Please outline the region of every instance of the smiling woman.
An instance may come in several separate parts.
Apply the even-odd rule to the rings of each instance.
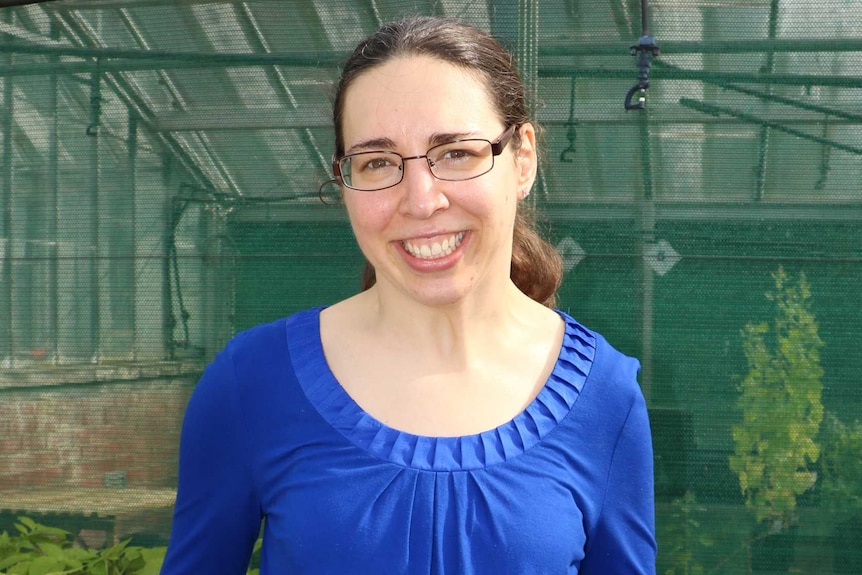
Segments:
[[[386,25],[359,45],[344,66],[334,105],[336,144],[333,166],[356,240],[372,270],[361,293],[324,309],[312,309],[238,335],[208,368],[190,401],[183,430],[179,486],[173,532],[163,574],[242,573],[264,517],[261,573],[536,574],[638,574],[655,572],[652,454],[645,403],[637,383],[638,362],[617,352],[598,334],[551,307],[560,276],[560,259],[527,223],[520,206],[535,181],[538,162],[535,125],[527,115],[523,87],[508,53],[484,31],[446,19],[416,18]]]

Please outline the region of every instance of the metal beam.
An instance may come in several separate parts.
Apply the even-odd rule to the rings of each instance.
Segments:
[[[816,86],[831,86],[851,88],[862,88],[862,76],[802,74],[775,74],[724,72],[715,72],[704,70],[653,68],[650,79],[706,81],[710,82],[733,83],[753,83],[767,85]],[[570,66],[544,64],[539,71],[540,77],[569,78],[573,76],[589,78],[631,79],[631,69],[585,68],[575,68]]]
[[[59,160],[60,146],[58,105],[60,88],[58,75],[49,76],[49,88],[47,112],[48,118],[48,156],[46,165],[47,175],[47,228],[44,236],[51,244],[54,251],[48,262],[48,324],[51,362],[56,364],[60,358],[59,285],[59,232],[61,217],[59,209],[60,180],[59,173]],[[50,25],[52,38],[59,34],[56,22],[53,18]]]
[[[255,64],[227,58],[223,60],[216,58],[197,61],[158,60],[111,60],[95,62],[67,62],[0,66],[0,77],[35,76],[49,76],[53,74],[89,74],[98,69],[105,73],[130,72],[149,70],[171,70],[200,68],[224,68],[236,66],[268,65],[274,62],[259,62]],[[848,88],[862,88],[862,76],[841,76],[821,74],[766,74],[731,72],[712,72],[704,70],[653,68],[652,79],[673,80],[689,80],[709,82],[799,86],[832,86]],[[565,64],[545,64],[539,66],[539,78],[588,78],[631,79],[631,68],[577,67]],[[291,63],[282,60],[283,65],[319,68],[328,64],[317,60],[295,57]]]
[[[167,3],[163,0],[76,0],[73,2],[51,2],[46,4],[45,8],[57,12],[65,12],[89,10],[120,9],[127,8],[131,9],[156,7],[161,8],[165,7]],[[211,4],[224,4],[226,0],[183,0],[181,5],[185,6]],[[264,2],[281,3],[285,0],[255,0],[256,3]]]
[[[714,116],[727,115],[764,128],[769,128],[840,150],[857,155],[862,155],[862,149],[796,130],[777,123],[768,121],[749,113],[718,106],[694,99],[682,98],[680,103],[693,109],[701,111],[705,114]]]
[[[156,117],[151,127],[160,132],[168,132],[230,130],[274,130],[317,128],[331,128],[331,110],[322,108],[303,108],[257,109],[235,110],[216,107],[187,112],[170,112]]]
[[[801,53],[813,53],[858,52],[862,51],[862,39],[853,38],[815,39],[774,39],[707,40],[699,41],[683,41],[661,40],[661,56],[668,56],[678,54],[716,54]],[[632,42],[603,42],[585,44],[577,43],[553,45],[544,44],[538,52],[541,57],[622,55],[629,56]]]
[[[834,202],[814,204],[809,202],[791,203],[720,202],[656,201],[654,205],[655,222],[714,221],[761,222],[766,221],[847,222],[862,223],[862,203]],[[306,222],[339,221],[347,223],[346,211],[341,206],[326,206],[315,200],[288,201],[274,204],[251,204],[237,206],[231,216],[232,220],[250,222]],[[553,222],[590,221],[637,221],[641,207],[636,200],[609,202],[578,202],[567,200],[563,202],[544,202],[537,208],[543,217]]]
[[[715,82],[709,82],[712,84],[726,90],[753,96],[766,102],[773,102],[796,108],[813,112],[819,116],[824,115],[845,119],[853,123],[857,123],[862,122],[862,110],[855,112],[813,104],[785,97],[770,93],[735,85]],[[666,67],[672,69],[678,69],[678,67],[665,63],[655,63],[662,67]]]
[[[78,47],[54,43],[40,37],[30,43],[0,44],[0,53],[20,53],[44,55],[53,54],[63,56],[86,58],[174,61],[177,65],[195,63],[203,67],[213,64],[251,66],[261,65],[312,66],[338,65],[349,54],[336,52],[242,53],[216,52],[180,52],[156,50]],[[680,54],[811,53],[862,52],[862,39],[797,40],[776,38],[772,40],[760,39],[728,41],[661,41],[662,56]],[[538,53],[540,58],[579,56],[605,56],[612,55],[629,56],[631,42],[579,43],[553,45],[541,44]]]
[[[190,112],[168,112],[151,118],[150,127],[159,132],[256,130],[283,130],[316,128],[331,129],[331,109],[320,106],[297,108],[254,108],[238,110],[233,108],[217,106],[200,108]],[[799,109],[768,107],[757,107],[760,119],[789,126],[856,125],[862,124],[862,107],[857,105],[851,110],[832,110],[832,117],[823,117],[824,111],[815,106],[804,105]],[[652,125],[675,124],[719,124],[727,126],[737,126],[751,123],[739,118],[720,118],[703,114],[675,102],[664,102],[652,110],[650,120]],[[594,105],[581,105],[575,112],[573,120],[579,125],[635,125],[635,119],[630,115],[598,103]],[[568,125],[572,122],[561,115],[562,104],[556,105],[546,97],[546,108],[538,112],[538,122],[547,127]],[[744,93],[752,92],[736,88]]]
[[[3,138],[2,151],[2,166],[0,166],[0,322],[0,362],[8,362],[9,367],[14,364],[13,308],[12,279],[12,193],[13,179],[12,175],[14,154],[13,143],[14,96],[13,81],[7,78],[3,84],[2,133]]]
[[[5,34],[30,43],[34,45],[44,46],[48,46],[56,48],[72,48],[72,45],[45,37],[10,23],[0,22],[0,33]]]
[[[53,55],[88,59],[175,62],[181,69],[189,64],[198,64],[202,67],[221,66],[246,66],[273,65],[318,67],[322,65],[338,65],[347,54],[338,54],[334,52],[249,53],[213,52],[176,52],[172,51],[71,46],[56,44],[47,45],[41,42],[28,44],[20,43],[11,44],[7,43],[0,44],[0,53],[9,53],[35,55]]]

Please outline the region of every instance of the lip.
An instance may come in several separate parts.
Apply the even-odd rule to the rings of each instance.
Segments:
[[[453,267],[462,257],[464,250],[470,239],[471,233],[468,229],[456,232],[436,232],[419,235],[403,240],[399,240],[392,242],[396,250],[411,269],[425,273],[443,271]],[[413,241],[425,246],[429,245],[429,240],[446,240],[458,235],[462,235],[456,246],[450,253],[437,257],[426,259],[413,254],[405,247],[405,243],[409,244]]]

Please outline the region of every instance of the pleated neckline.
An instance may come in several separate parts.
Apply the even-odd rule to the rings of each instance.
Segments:
[[[319,315],[322,308],[312,308],[289,317],[286,322],[288,348],[297,379],[307,398],[322,417],[347,440],[373,456],[404,467],[432,471],[451,471],[479,469],[504,462],[525,452],[536,445],[572,411],[592,366],[596,350],[596,336],[565,313],[558,311],[566,326],[559,355],[551,374],[538,394],[523,411],[507,422],[481,433],[451,437],[435,437],[412,434],[389,427],[364,411],[350,396],[331,372],[326,361],[320,336]]]

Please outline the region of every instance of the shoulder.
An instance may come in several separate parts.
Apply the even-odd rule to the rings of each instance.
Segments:
[[[583,344],[582,349],[590,355],[585,378],[578,402],[578,412],[587,416],[592,415],[594,420],[603,427],[609,425],[616,427],[623,425],[630,410],[643,402],[643,396],[638,379],[640,364],[638,360],[623,353],[615,348],[599,333],[581,324],[564,313],[560,312],[564,319],[569,325],[569,332],[574,333]]]
[[[592,361],[587,379],[586,387],[600,388],[592,391],[600,391],[604,394],[609,394],[625,402],[631,403],[634,398],[642,393],[637,378],[640,368],[640,362],[635,358],[622,353],[606,340],[603,335],[585,326],[564,313],[563,318],[573,323],[593,351]]]
[[[307,338],[316,333],[319,313],[319,308],[311,308],[273,321],[257,325],[237,333],[226,345],[222,353],[228,355],[234,363],[239,362],[248,365],[262,365],[274,360],[280,360],[284,358],[288,345],[292,340]]]
[[[596,336],[596,353],[591,377],[615,394],[627,399],[629,403],[642,393],[637,377],[640,369],[640,362],[635,358],[626,355],[615,348],[600,334],[594,332]]]
[[[316,329],[318,309],[309,309],[289,316],[255,326],[239,332],[232,337],[206,368],[196,388],[223,388],[227,386],[236,388],[236,392],[243,394],[249,390],[260,391],[262,386],[270,386],[293,374],[289,351],[291,340],[306,333],[312,333]]]

